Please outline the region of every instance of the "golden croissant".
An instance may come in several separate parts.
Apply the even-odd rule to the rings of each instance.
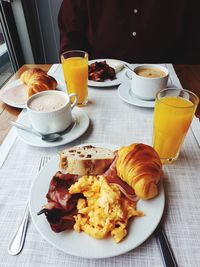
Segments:
[[[30,96],[36,93],[47,90],[55,90],[57,85],[57,81],[52,77],[47,74],[46,72],[41,69],[37,68],[33,68],[33,69],[26,70],[25,73],[24,71],[20,77],[20,78],[23,83],[27,85],[27,88],[28,96]]]
[[[161,178],[162,172],[162,164],[158,155],[156,151],[151,147],[147,145],[143,144],[132,144],[132,145],[125,147],[120,148],[117,153],[117,157],[116,166],[117,174],[119,177],[133,188],[137,196],[143,199],[150,199],[158,194],[158,184]]]

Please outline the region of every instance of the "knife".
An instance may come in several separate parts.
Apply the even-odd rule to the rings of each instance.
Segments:
[[[178,267],[176,260],[174,256],[167,238],[165,233],[161,225],[161,223],[159,223],[159,224],[154,232],[154,234],[156,238],[157,243],[159,247],[161,254],[164,267]]]

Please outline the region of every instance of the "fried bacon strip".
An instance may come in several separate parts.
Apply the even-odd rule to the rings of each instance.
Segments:
[[[92,80],[97,82],[101,82],[107,79],[108,79],[112,80],[116,78],[116,74],[114,69],[107,64],[106,61],[102,61],[100,62],[96,62],[89,65],[89,69],[88,70],[89,74],[88,75],[89,80]]]
[[[130,200],[134,202],[138,200],[138,198],[135,193],[133,189],[126,183],[119,178],[117,174],[116,165],[117,157],[117,155],[107,171],[104,174],[104,176],[109,183],[117,185],[121,192]]]
[[[68,188],[77,181],[78,175],[62,174],[59,170],[53,177],[50,183],[49,190],[46,196],[48,201],[48,202],[38,214],[39,215],[44,213],[51,227],[54,232],[59,232],[63,231],[67,229],[72,229],[75,222],[74,215],[76,215],[77,211],[76,207],[78,199],[83,196],[80,194],[76,194],[72,195],[68,192]]]

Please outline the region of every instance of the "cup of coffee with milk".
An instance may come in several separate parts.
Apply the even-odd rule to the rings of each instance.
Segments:
[[[154,64],[144,64],[138,66],[134,68],[132,72],[131,71],[127,69],[125,72],[125,76],[130,80],[132,93],[137,97],[144,100],[155,100],[156,95],[158,91],[162,89],[167,87],[168,77],[169,77],[169,73],[168,69],[160,65]]]
[[[30,120],[33,128],[37,131],[43,134],[48,134],[58,132],[62,132],[70,126],[72,122],[72,109],[77,105],[78,98],[76,94],[71,94],[69,95],[65,92],[53,90],[44,91],[36,94],[30,97],[27,102],[27,109]],[[71,105],[71,98],[74,101]]]

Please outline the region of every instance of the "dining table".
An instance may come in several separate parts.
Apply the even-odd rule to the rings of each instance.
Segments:
[[[122,267],[133,266],[142,267],[147,266],[162,267],[163,262],[154,230],[159,222],[154,218],[159,218],[178,266],[189,267],[200,266],[200,205],[200,106],[198,106],[194,117],[181,149],[178,159],[171,164],[163,164],[163,199],[164,211],[158,215],[161,204],[155,201],[149,202],[149,211],[153,226],[149,223],[141,230],[148,233],[141,242],[136,240],[139,236],[134,231],[134,220],[130,221],[131,226],[126,239],[119,244],[114,244],[101,240],[97,241],[106,253],[104,258],[101,251],[94,251],[89,238],[85,244],[77,237],[73,244],[77,250],[68,244],[68,232],[64,233],[66,241],[66,250],[48,239],[42,231],[38,222],[29,215],[29,222],[26,234],[26,239],[22,251],[17,255],[13,256],[8,253],[8,247],[22,219],[27,203],[34,203],[33,186],[37,180],[38,192],[40,192],[40,181],[38,177],[41,170],[41,158],[48,159],[46,165],[64,149],[85,144],[93,144],[101,146],[121,147],[134,143],[142,143],[152,145],[153,120],[154,108],[135,104],[124,100],[120,95],[120,90],[126,82],[124,77],[120,83],[113,86],[88,86],[89,101],[85,107],[76,107],[77,112],[89,118],[89,123],[79,135],[75,138],[56,144],[43,145],[23,136],[20,131],[11,125],[9,121],[26,122],[25,118],[27,114],[26,108],[18,108],[0,101],[0,229],[1,248],[0,253],[0,266],[49,266],[97,266],[101,267],[108,266],[118,266]],[[176,87],[190,90],[200,97],[200,65],[186,64],[167,64],[162,64],[170,71],[168,87]],[[0,91],[19,80],[21,74],[26,70],[32,68],[41,68],[56,79],[58,83],[65,88],[61,64],[27,64],[22,66],[3,86]],[[50,181],[52,177],[44,177],[40,174],[42,188],[46,179]],[[44,216],[39,220],[44,220],[48,229],[49,225]],[[37,190],[35,190],[35,202],[37,198]],[[124,248],[129,241],[128,249]],[[41,202],[41,208],[45,204]]]

